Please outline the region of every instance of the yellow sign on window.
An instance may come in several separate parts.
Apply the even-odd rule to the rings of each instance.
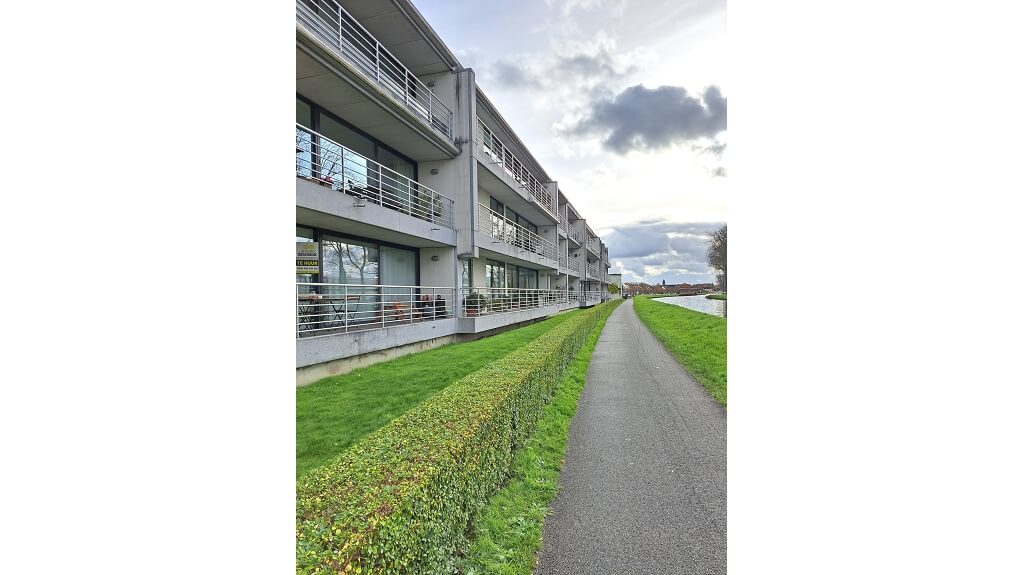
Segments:
[[[312,274],[319,274],[318,256],[319,246],[317,242],[296,242],[296,255],[297,275]]]

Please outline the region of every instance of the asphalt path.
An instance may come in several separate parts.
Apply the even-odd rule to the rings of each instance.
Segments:
[[[571,424],[559,492],[544,523],[542,545],[537,575],[660,574],[726,574],[726,411],[692,378],[638,319],[629,300],[611,313],[593,353],[577,412]]]

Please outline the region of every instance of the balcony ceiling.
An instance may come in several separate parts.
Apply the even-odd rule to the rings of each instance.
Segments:
[[[327,230],[333,230],[337,232],[405,246],[425,248],[434,247],[453,247],[445,243],[433,241],[414,235],[401,233],[397,231],[368,224],[348,218],[343,218],[315,210],[296,206],[296,222],[300,225],[316,227]]]
[[[438,53],[427,39],[391,0],[341,0],[340,4],[368,31],[415,75],[419,76],[447,71],[451,68]]]
[[[304,47],[296,46],[296,91],[363,131],[418,162],[447,159],[453,155],[444,151],[422,134],[431,130],[424,122],[416,131],[401,120],[395,111],[388,109],[392,104],[383,105],[372,100],[355,86],[362,84],[364,88],[372,91],[380,89],[365,81],[344,62],[336,61],[331,63],[339,72],[330,69],[310,54]],[[380,100],[388,102],[382,94]]]

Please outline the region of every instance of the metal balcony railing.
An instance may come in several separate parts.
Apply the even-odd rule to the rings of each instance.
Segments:
[[[506,217],[492,210],[486,205],[478,204],[477,229],[495,239],[557,261],[557,249],[554,244]]]
[[[462,306],[461,317],[475,317],[514,312],[545,307],[558,307],[570,303],[569,292],[561,290],[512,288],[462,288],[460,291],[462,299]]]
[[[296,283],[296,338],[302,338],[384,328],[399,325],[453,318],[456,288],[417,286],[320,283]]]
[[[572,240],[578,245],[582,245],[581,236],[579,231],[574,224],[570,223],[567,227],[567,237]]]
[[[560,221],[556,210],[554,198],[544,185],[526,169],[520,160],[506,147],[481,120],[477,117],[476,132],[476,141],[484,147],[484,152],[492,158],[494,163],[499,164],[512,179],[528,192],[529,197],[543,207],[556,221]]]
[[[599,243],[597,238],[588,236],[587,241],[587,246],[590,251],[595,254],[599,254],[600,252]]]
[[[568,258],[567,254],[559,254],[558,257],[558,264],[560,268],[568,268]]]
[[[601,301],[602,292],[598,290],[589,290],[583,292],[583,299],[587,302],[597,302]]]
[[[588,277],[598,278],[598,270],[597,265],[588,261],[586,265],[586,272]]]
[[[296,0],[296,21],[334,50],[342,58],[351,64],[370,81],[383,88],[386,93],[415,113],[437,132],[450,141],[454,139],[454,114],[435,95],[392,54],[334,0]]]
[[[399,212],[453,229],[453,217],[454,201],[441,194],[326,137],[296,123],[296,176]]]

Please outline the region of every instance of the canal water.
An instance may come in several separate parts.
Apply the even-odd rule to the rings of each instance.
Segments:
[[[681,296],[658,298],[653,301],[668,303],[700,312],[721,317],[726,317],[726,300],[714,300],[706,298],[705,295],[697,295],[693,296]]]

